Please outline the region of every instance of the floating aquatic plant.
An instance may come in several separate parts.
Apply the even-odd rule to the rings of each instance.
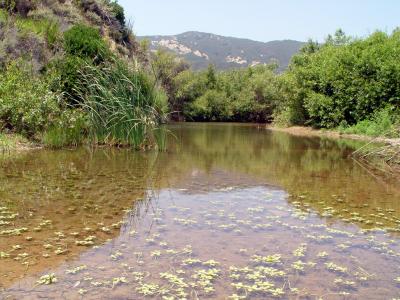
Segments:
[[[305,269],[306,263],[303,262],[299,260],[297,261],[292,264],[292,268],[296,270],[297,271],[303,272]]]
[[[22,248],[22,246],[20,245],[13,245],[12,248],[14,250],[21,250]]]
[[[46,244],[42,246],[46,249],[50,249],[53,248],[53,245],[49,244]]]
[[[183,260],[181,265],[184,266],[189,266],[200,265],[202,263],[201,260],[194,258],[189,258],[184,260]]]
[[[252,256],[251,260],[256,263],[270,264],[271,265],[280,264],[282,263],[280,254],[276,254],[267,256],[262,256],[256,255]]]
[[[161,255],[161,251],[156,250],[152,252],[151,251],[150,256],[153,258],[159,258]]]
[[[214,260],[209,260],[202,263],[204,266],[212,267],[215,267],[219,265],[220,265],[220,263]]]
[[[221,271],[219,269],[211,268],[213,269],[203,270],[197,270],[193,276],[192,274],[192,278],[195,279],[197,284],[202,287],[205,293],[210,293],[214,292],[214,289],[212,285],[213,281],[219,276]]]
[[[66,270],[66,274],[72,274],[74,275],[82,271],[87,269],[87,266],[86,265],[82,265],[77,267],[76,267],[73,269]]]
[[[328,263],[325,263],[326,268],[331,271],[336,272],[343,273],[347,273],[348,269],[345,267],[340,266],[335,264],[336,263],[330,262],[326,262]]]
[[[341,278],[336,278],[334,281],[334,282],[336,285],[341,286],[348,288],[354,288],[356,286],[356,282],[348,280],[345,280]]]
[[[321,251],[323,252],[319,252],[317,255],[317,257],[323,259],[328,257],[330,255],[325,251]]]
[[[112,281],[112,285],[113,289],[114,287],[119,285],[122,284],[128,283],[127,279],[125,278],[127,277],[115,277],[117,278],[113,278]]]
[[[235,294],[233,294],[227,298],[230,300],[241,300],[246,299],[246,296],[242,296]]]
[[[187,288],[188,286],[188,284],[184,282],[184,279],[179,277],[178,276],[171,273],[165,272],[164,273],[160,273],[160,278],[167,280],[169,283],[180,288]]]
[[[41,276],[37,283],[41,285],[49,285],[57,282],[58,281],[54,273],[50,274],[49,274]]]
[[[68,249],[57,248],[54,252],[56,255],[62,255],[67,253],[68,251]]]
[[[92,285],[96,287],[104,286],[103,285],[104,283],[103,282],[93,281],[92,280],[91,285]]]
[[[116,260],[120,259],[123,255],[120,251],[115,251],[114,253],[110,255],[110,257],[112,260]]]
[[[301,258],[305,256],[305,253],[307,249],[307,244],[301,244],[301,246],[300,247],[293,251],[293,255],[296,257],[297,257]]]
[[[84,295],[88,292],[86,289],[82,289],[82,288],[78,290],[78,293],[83,296]]]
[[[186,219],[174,218],[174,222],[175,222],[182,225],[187,226],[189,226],[197,224],[197,221],[196,220]]]
[[[168,247],[168,243],[166,242],[160,242],[159,245],[164,248]]]
[[[145,296],[153,296],[157,294],[160,288],[159,285],[155,284],[147,283],[149,284],[142,284],[138,287],[136,289],[137,292]]]
[[[21,235],[23,233],[28,231],[28,228],[22,227],[24,228],[17,228],[13,229],[5,230],[0,231],[0,235],[17,236]]]
[[[132,274],[135,281],[140,281],[138,282],[142,281],[145,275],[143,272],[137,272],[135,271],[130,274]]]

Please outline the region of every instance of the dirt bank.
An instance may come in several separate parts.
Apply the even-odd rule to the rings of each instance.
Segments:
[[[44,146],[30,141],[23,137],[19,135],[13,134],[4,134],[0,133],[0,155],[1,153],[12,152],[21,152],[38,149],[40,149]]]
[[[309,127],[295,126],[284,128],[272,126],[267,126],[268,131],[269,130],[285,132],[298,136],[322,136],[334,138],[343,138],[361,140],[388,144],[400,147],[400,138],[394,139],[395,138],[376,137],[372,137],[363,135],[351,134],[344,134],[337,131],[316,129]]]

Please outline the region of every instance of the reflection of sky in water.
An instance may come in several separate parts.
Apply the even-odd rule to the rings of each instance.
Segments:
[[[83,296],[88,299],[140,299],[146,296],[165,299],[198,298],[239,299],[246,296],[253,299],[263,299],[275,297],[292,298],[299,296],[328,299],[341,299],[348,296],[363,299],[390,299],[398,296],[399,257],[400,253],[399,240],[396,236],[381,229],[365,229],[352,223],[333,218],[336,212],[333,207],[321,204],[323,215],[307,203],[307,196],[301,196],[298,200],[289,197],[285,191],[267,186],[241,187],[225,187],[208,192],[194,193],[186,190],[163,189],[156,195],[151,194],[151,200],[126,213],[119,235],[106,243],[83,252],[80,256],[55,269],[47,270],[46,274],[55,274],[57,282],[50,285],[37,285],[38,277],[25,278],[6,290],[3,295],[22,299],[34,299],[43,297],[73,299],[79,299]],[[361,217],[353,213],[348,218]]]

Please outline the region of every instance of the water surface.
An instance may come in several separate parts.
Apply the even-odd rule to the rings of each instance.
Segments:
[[[83,148],[63,151],[37,151],[0,159],[0,278],[1,298],[8,299],[272,299],[392,299],[400,297],[400,192],[398,183],[382,181],[348,156],[360,142],[301,137],[266,130],[260,126],[232,124],[179,124],[169,126],[173,135],[166,153],[139,153],[128,150]]]

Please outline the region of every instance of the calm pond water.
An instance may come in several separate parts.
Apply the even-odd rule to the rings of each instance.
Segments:
[[[85,148],[67,151],[36,151],[0,159],[0,298],[5,299],[326,299],[400,299],[400,186],[394,182],[383,182],[348,156],[358,142],[292,136],[286,133],[272,132],[256,126],[224,124],[178,124],[169,126],[173,135],[166,153],[139,153],[128,150]]]

